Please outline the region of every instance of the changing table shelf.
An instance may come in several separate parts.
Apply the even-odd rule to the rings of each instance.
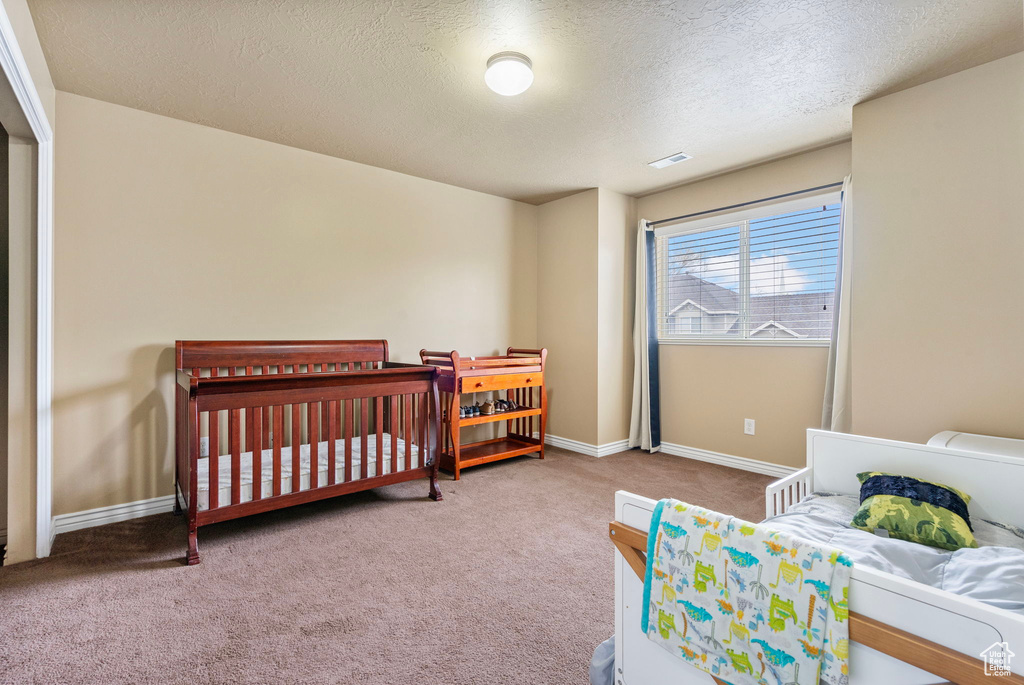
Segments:
[[[492,415],[483,415],[459,419],[460,426],[469,426],[500,421],[510,421],[516,419],[532,416],[539,416],[543,411],[539,408],[528,408],[520,410],[501,412],[497,412]]]

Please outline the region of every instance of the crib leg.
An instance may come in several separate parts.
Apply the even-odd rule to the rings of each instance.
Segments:
[[[430,475],[430,487],[429,498],[435,501],[442,501],[443,499],[439,487],[436,470]]]
[[[193,527],[189,529],[188,536],[188,550],[186,558],[186,565],[195,565],[200,563],[197,542],[197,529]]]

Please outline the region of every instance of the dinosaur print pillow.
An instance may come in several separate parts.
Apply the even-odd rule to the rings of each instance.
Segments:
[[[871,532],[882,528],[891,537],[949,550],[978,547],[974,537],[967,506],[971,497],[954,487],[908,477],[880,472],[862,472],[857,475],[861,485],[861,505],[851,523],[853,527]]]

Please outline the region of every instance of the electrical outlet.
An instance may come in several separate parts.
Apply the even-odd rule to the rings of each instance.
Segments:
[[[744,419],[744,433],[748,435],[755,435],[755,419]]]
[[[200,457],[209,457],[209,437],[205,437],[200,439]]]

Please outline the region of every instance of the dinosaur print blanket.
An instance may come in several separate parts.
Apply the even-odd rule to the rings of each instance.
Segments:
[[[676,656],[730,684],[815,685],[820,681],[833,685],[845,685],[848,681],[848,602],[850,563],[842,552],[813,544],[791,535],[668,498],[657,503],[649,531],[642,628],[651,639]]]

